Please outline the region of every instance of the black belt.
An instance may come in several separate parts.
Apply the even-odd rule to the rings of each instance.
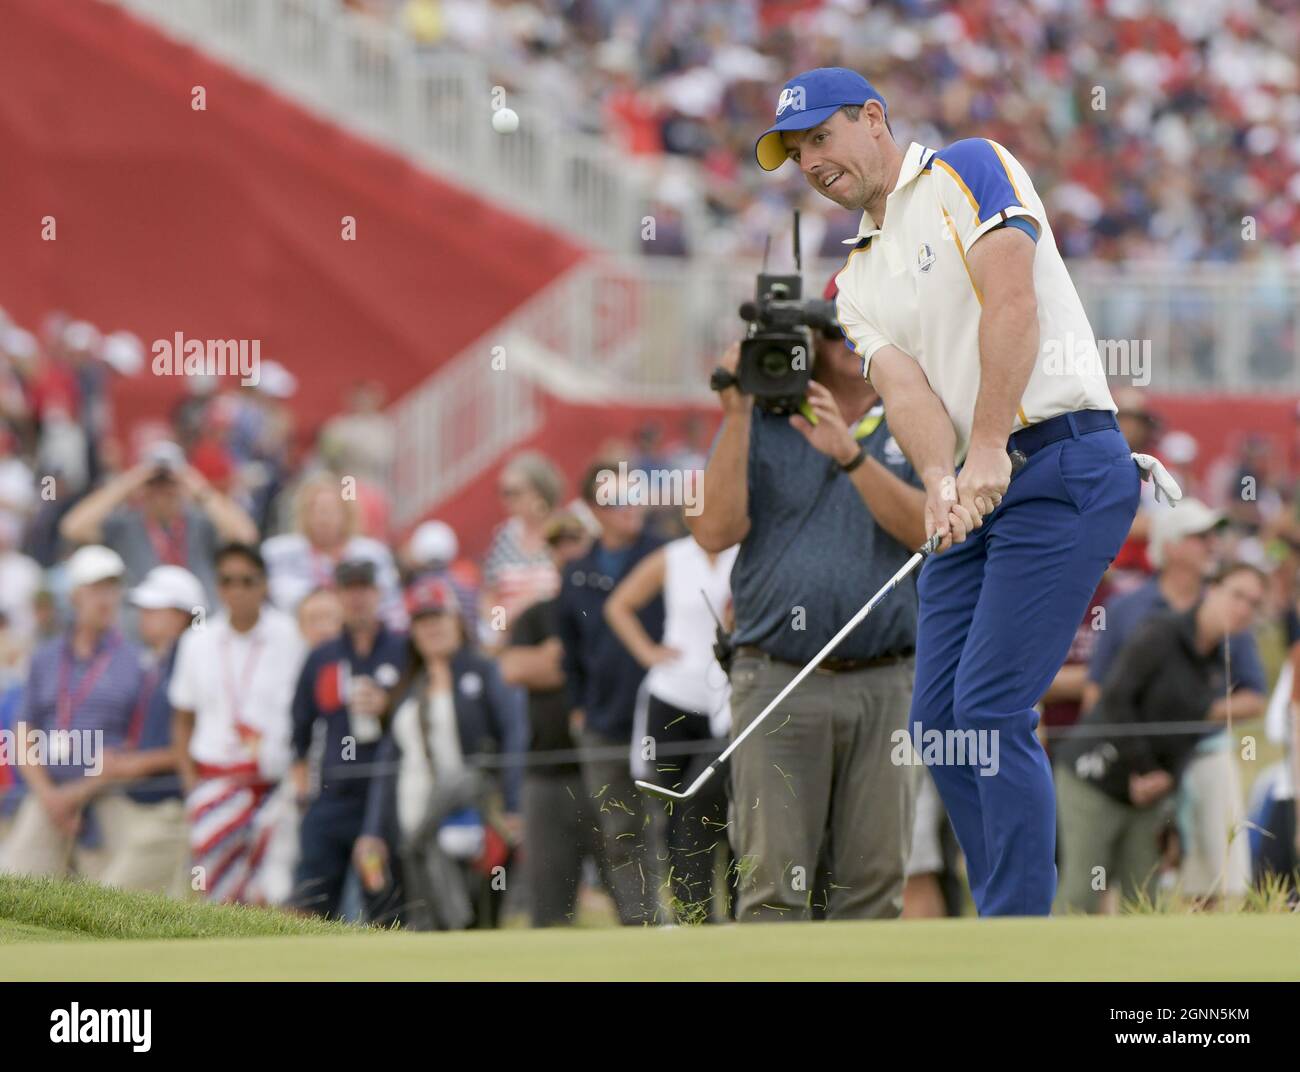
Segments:
[[[1013,433],[1008,442],[1008,451],[1019,450],[1027,458],[1052,443],[1075,436],[1108,429],[1118,430],[1118,423],[1114,412],[1099,410],[1080,410],[1054,416]]]
[[[914,657],[914,647],[892,653],[872,658],[842,658],[830,656],[823,660],[816,668],[816,672],[831,673],[847,673],[893,665]],[[769,662],[776,662],[801,668],[803,664],[773,656],[759,648],[747,645],[739,647],[736,651],[737,657],[753,657]]]

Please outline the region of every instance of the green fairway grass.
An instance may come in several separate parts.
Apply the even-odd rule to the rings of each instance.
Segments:
[[[357,929],[309,918],[300,918],[276,910],[211,905],[198,901],[181,901],[154,894],[129,893],[84,881],[0,875],[0,943],[47,936],[62,939],[250,937],[302,935],[359,936]]]
[[[0,980],[314,980],[1300,980],[1300,916],[1195,914],[1041,919],[742,925],[669,928],[578,928],[430,934],[366,931],[249,909],[231,909],[124,894],[84,884],[2,879],[0,888]]]
[[[385,934],[338,938],[321,937],[110,942],[30,942],[6,946],[0,961],[0,978],[15,980],[867,980],[1300,980],[1300,942],[1293,921],[1267,917],[1123,917],[1056,921],[947,921],[924,923],[777,924],[667,930],[591,930],[515,931],[437,935]]]

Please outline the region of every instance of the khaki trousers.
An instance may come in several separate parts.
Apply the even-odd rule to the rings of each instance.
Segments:
[[[1080,777],[1061,763],[1054,768],[1059,824],[1059,880],[1055,912],[1099,912],[1101,907],[1101,891],[1115,888],[1122,900],[1131,900],[1141,894],[1154,899],[1158,886],[1160,854],[1157,838],[1172,812],[1169,796],[1144,809],[1122,803]]]
[[[916,794],[922,772],[917,765],[894,763],[896,731],[906,732],[915,666],[911,660],[849,673],[813,672],[736,752],[731,761],[731,817],[737,873],[737,919],[743,921],[808,919],[815,895],[830,919],[896,918],[901,912],[905,870],[911,845]],[[798,667],[753,656],[740,656],[731,667],[733,736],[742,731],[798,672]]]
[[[1189,763],[1183,775],[1179,795],[1183,855],[1179,876],[1180,893],[1192,897],[1225,896],[1231,899],[1244,896],[1250,884],[1250,857],[1240,782],[1235,752],[1229,746],[1214,751],[1198,752]]]
[[[54,826],[40,802],[31,794],[24,800],[14,818],[0,865],[7,873],[52,876],[80,875],[107,886],[184,896],[188,890],[188,849],[183,803],[175,798],[152,804],[140,804],[123,795],[112,794],[95,800],[92,804],[102,837],[97,848],[86,848]]]

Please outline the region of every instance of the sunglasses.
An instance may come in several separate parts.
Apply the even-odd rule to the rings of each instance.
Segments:
[[[218,577],[217,582],[220,587],[230,587],[237,586],[247,588],[253,588],[261,583],[261,579],[258,575],[247,574],[239,575],[223,574]]]

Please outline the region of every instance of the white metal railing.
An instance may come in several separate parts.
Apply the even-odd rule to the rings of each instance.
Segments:
[[[1095,263],[1074,263],[1070,268],[1099,342],[1127,342],[1133,355],[1150,354],[1147,368],[1112,369],[1112,379],[1166,392],[1300,391],[1300,270],[1251,265],[1162,265],[1119,267]],[[714,263],[666,258],[608,259],[582,266],[540,296],[502,328],[544,342],[553,359],[574,366],[601,392],[608,381],[622,400],[666,401],[707,397],[707,377],[721,351],[742,332],[737,306],[752,295],[757,262]],[[818,294],[841,262],[816,263],[805,272],[805,294]]]
[[[495,331],[474,344],[415,389],[407,393],[390,409],[396,427],[396,447],[392,481],[394,521],[399,528],[414,522],[437,504],[463,488],[510,448],[534,433],[541,423],[541,391],[531,378],[494,366],[494,348],[500,346],[501,333]]]
[[[566,129],[546,110],[544,101],[513,93],[507,103],[521,115],[519,130],[508,136],[496,135],[491,126],[493,83],[481,58],[444,48],[423,50],[396,26],[345,10],[341,0],[110,0],[145,18],[176,38],[213,53],[349,128],[391,147],[448,179],[509,204],[514,211],[609,250],[631,253],[640,246],[639,225],[647,210],[647,178],[641,167],[596,138]]]
[[[405,467],[398,482],[399,523],[415,519],[538,429],[542,392],[590,403],[697,403],[708,399],[707,377],[727,344],[742,334],[736,307],[752,294],[757,263],[714,264],[666,259],[611,258],[583,263],[539,293],[398,405],[399,455]],[[1150,367],[1112,376],[1113,384],[1134,383],[1156,392],[1300,392],[1300,272],[1241,265],[1117,267],[1077,262],[1071,269],[1099,340],[1129,340],[1150,352]],[[805,293],[818,293],[839,262],[814,264],[805,274]]]
[[[1180,392],[1215,391],[1227,393],[1300,391],[1300,269],[1265,263],[1145,265],[1118,266],[1095,263],[1073,263],[1070,270],[1098,339],[1149,342],[1152,367],[1151,390]]]

